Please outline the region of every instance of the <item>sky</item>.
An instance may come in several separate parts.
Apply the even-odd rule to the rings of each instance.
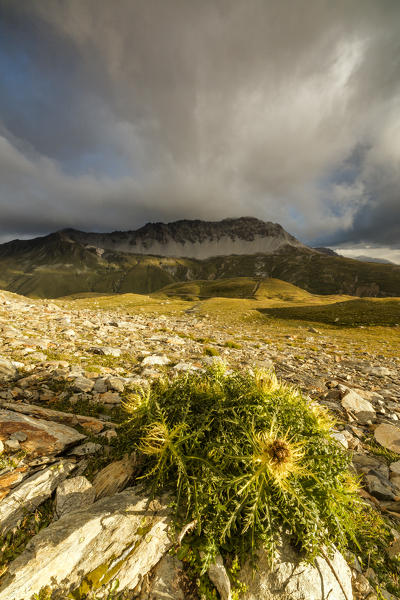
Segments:
[[[136,229],[149,221],[171,221],[184,218],[218,220],[227,217],[252,216],[279,223],[305,243],[346,249],[358,255],[375,253],[400,263],[400,0],[151,0],[0,0],[0,241],[43,234],[68,227],[96,231]]]

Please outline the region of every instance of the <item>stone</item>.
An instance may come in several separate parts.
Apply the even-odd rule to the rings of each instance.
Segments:
[[[209,577],[211,581],[214,585],[219,593],[221,600],[231,600],[231,589],[230,580],[224,565],[222,557],[219,553],[215,558],[215,562],[210,565],[207,572]]]
[[[32,404],[21,404],[9,402],[1,402],[1,406],[14,412],[18,412],[42,419],[52,421],[63,424],[72,426],[79,425],[88,430],[96,434],[104,428],[104,424],[99,420],[93,417],[54,410]]]
[[[390,464],[389,468],[391,472],[395,474],[400,476],[400,460]]]
[[[139,600],[189,600],[185,594],[181,586],[183,573],[183,563],[174,556],[167,554],[161,560],[154,569],[150,577],[144,579],[141,588]]]
[[[89,507],[65,515],[42,530],[31,539],[23,553],[10,564],[0,586],[0,600],[25,599],[39,593],[40,589],[48,585],[60,591],[71,592],[79,587],[86,576],[91,574],[92,581],[96,572],[96,596],[103,592],[118,580],[119,584],[118,591],[133,590],[139,582],[160,560],[172,545],[168,532],[170,525],[170,517],[165,498],[162,502],[151,502],[140,488],[130,488],[116,495],[99,500]],[[84,594],[88,591],[83,583],[80,591]]]
[[[121,400],[120,396],[118,392],[113,392],[109,391],[99,395],[99,402],[101,403],[115,405],[120,404]]]
[[[15,451],[19,450],[20,448],[20,444],[18,440],[10,438],[11,439],[6,440],[5,442],[5,446],[6,446],[8,450]]]
[[[33,511],[50,496],[59,483],[64,480],[75,467],[75,463],[68,460],[62,460],[27,478],[10,493],[7,495],[7,500],[0,503],[0,532],[3,535],[16,526],[21,519],[28,513]]]
[[[16,368],[11,361],[5,358],[1,357],[0,358],[0,381],[5,381],[13,378],[16,376],[17,370]]]
[[[2,441],[0,439],[0,454],[2,454],[4,450],[4,445]]]
[[[23,414],[19,414],[11,411],[0,409],[0,439],[4,440],[17,431],[24,432],[27,436],[27,440],[19,444],[31,457],[56,454],[84,439],[86,437],[74,429],[62,424],[47,421],[30,417]]]
[[[87,443],[74,447],[69,453],[70,455],[79,456],[84,456],[88,455],[95,454],[100,451],[103,447],[101,444],[99,444],[92,442],[87,442]]]
[[[380,475],[376,472],[373,471],[365,476],[366,486],[370,494],[380,500],[393,500],[395,497],[392,487],[389,481],[379,476]]]
[[[392,371],[386,367],[379,366],[375,366],[367,365],[369,366],[362,367],[361,370],[364,374],[380,377],[385,377],[393,375]]]
[[[85,377],[79,376],[74,380],[73,385],[74,390],[78,391],[79,392],[89,392],[93,389],[94,385],[94,381]]]
[[[27,435],[25,432],[21,431],[17,431],[12,434],[11,433],[10,439],[15,440],[19,441],[17,442],[22,442],[26,441],[28,436]]]
[[[161,366],[166,365],[170,363],[170,361],[167,356],[163,355],[149,355],[151,356],[146,356],[142,361],[142,366]]]
[[[331,437],[335,439],[338,443],[346,449],[348,449],[349,443],[348,445],[348,441],[346,437],[343,433],[335,431],[334,431],[332,432],[331,433]]]
[[[381,445],[387,449],[393,452],[400,454],[400,428],[396,426],[389,424],[381,424],[375,429],[374,434],[375,440]]]
[[[247,591],[243,593],[241,600],[327,600],[346,600],[345,596],[333,572],[325,558],[317,557],[314,565],[302,562],[300,556],[284,537],[278,547],[278,556],[275,563],[271,566],[266,551],[260,550],[258,554],[257,569],[254,574],[251,564],[246,564],[239,573],[239,580],[247,585]],[[348,600],[353,600],[351,571],[340,552],[336,550],[333,556],[329,560],[347,595]]]
[[[95,501],[95,490],[91,483],[83,476],[77,476],[72,478],[64,480],[57,488],[56,493],[56,515],[59,518],[68,513],[87,507]]]
[[[363,398],[363,397],[353,390],[348,390],[343,397],[341,401],[342,407],[354,414],[358,422],[362,423],[361,424],[369,422],[375,418],[375,411],[371,403]]]
[[[125,384],[123,379],[116,377],[109,377],[107,380],[107,384],[108,388],[117,392],[123,392],[125,388]]]
[[[112,462],[97,473],[92,484],[95,490],[96,499],[112,495],[123,490],[128,483],[138,465],[138,461],[134,453],[130,456],[126,454],[121,460]]]

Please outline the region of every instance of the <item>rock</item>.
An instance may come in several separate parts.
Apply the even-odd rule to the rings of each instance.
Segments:
[[[389,467],[390,471],[396,475],[400,475],[400,460],[392,463],[391,463]]]
[[[119,494],[99,500],[88,508],[66,514],[33,537],[22,554],[11,563],[0,587],[0,600],[27,599],[47,585],[66,592],[72,591],[80,587],[80,594],[86,594],[92,586],[97,595],[117,579],[119,583],[118,592],[128,589],[133,590],[145,574],[155,566],[172,545],[167,531],[171,520],[165,503],[152,502],[137,488],[130,488]]]
[[[79,456],[84,456],[92,454],[94,454],[100,451],[103,447],[101,444],[99,444],[92,442],[87,442],[87,443],[74,447],[69,453],[70,455]]]
[[[94,385],[94,381],[85,377],[79,376],[74,380],[73,385],[74,390],[78,391],[79,392],[89,392],[93,389]]]
[[[57,486],[60,483],[66,478],[76,465],[71,461],[66,460],[60,461],[50,466],[26,479],[7,496],[7,500],[3,501],[0,505],[0,530],[3,535],[18,524],[18,523],[27,513],[31,512],[49,497]]]
[[[391,544],[387,550],[388,557],[392,559],[398,556],[400,556],[400,537],[399,537]]]
[[[138,465],[138,462],[135,454],[130,455],[132,456],[125,455],[122,460],[112,462],[101,470],[95,477],[93,482],[93,486],[95,490],[96,499],[112,495],[124,489],[131,478]]]
[[[17,431],[12,434],[11,433],[10,439],[15,440],[16,440],[19,442],[23,442],[27,440],[27,435],[25,432],[21,431]]]
[[[107,384],[108,388],[117,392],[123,392],[125,388],[125,384],[123,379],[116,377],[109,377],[107,380]]]
[[[2,454],[4,450],[4,445],[2,441],[0,439],[0,454]]]
[[[91,483],[83,476],[77,476],[72,478],[64,480],[57,488],[56,493],[56,513],[59,518],[68,513],[87,507],[95,501],[95,490]]]
[[[150,578],[146,578],[142,584],[139,600],[189,600],[185,594],[181,586],[183,573],[183,563],[175,557],[167,554],[161,560],[154,569]]]
[[[374,436],[377,442],[384,447],[389,450],[396,453],[400,454],[400,428],[390,424],[381,424],[376,428],[374,432]]]
[[[5,442],[5,446],[6,446],[8,450],[15,451],[19,450],[20,448],[20,444],[18,440],[10,438],[11,439],[6,440]]]
[[[17,372],[16,368],[11,361],[5,358],[1,357],[0,358],[0,381],[8,380],[14,378]]]
[[[101,403],[115,405],[120,404],[121,400],[121,399],[118,392],[113,392],[109,391],[99,395],[99,402]]]
[[[395,496],[391,485],[389,481],[379,476],[379,473],[371,471],[365,478],[367,488],[370,494],[380,500],[394,500]]]
[[[331,437],[335,439],[346,449],[348,449],[349,443],[348,445],[348,441],[346,437],[343,433],[335,431],[331,432]]]
[[[1,402],[1,406],[14,412],[18,412],[42,419],[73,426],[79,425],[96,434],[104,428],[104,424],[94,417],[87,416],[54,410],[32,404],[22,404],[7,402]]]
[[[386,367],[379,366],[375,366],[367,365],[369,366],[362,367],[361,370],[364,374],[380,377],[385,377],[393,375],[392,371]]]
[[[27,435],[27,439],[19,445],[32,457],[47,455],[58,454],[68,447],[84,439],[84,435],[69,427],[61,424],[34,418],[6,410],[0,409],[0,439],[4,440],[17,431],[23,432]]]
[[[365,399],[353,390],[348,390],[345,394],[341,401],[342,407],[354,414],[358,422],[362,423],[366,423],[370,421],[376,417],[375,412],[373,407],[371,403]]]
[[[163,355],[151,355],[145,357],[142,362],[142,366],[161,366],[166,365],[170,363],[170,361],[167,356]]]
[[[242,600],[324,600],[346,600],[336,578],[326,560],[319,556],[313,565],[301,561],[299,554],[290,545],[285,537],[280,544],[278,557],[272,568],[269,562],[267,553],[263,550],[258,551],[258,568],[254,574],[250,564],[245,565],[239,574],[239,580],[248,586],[242,597]],[[340,552],[336,551],[330,561],[346,593],[348,600],[353,600],[351,576],[351,571]]]
[[[207,573],[211,581],[214,585],[219,593],[221,600],[231,600],[231,589],[230,580],[223,563],[222,557],[219,553],[216,557],[215,562],[209,566]]]

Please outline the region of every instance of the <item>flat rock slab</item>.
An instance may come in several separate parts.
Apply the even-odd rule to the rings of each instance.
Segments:
[[[31,476],[26,479],[7,496],[0,504],[0,531],[2,536],[14,527],[18,525],[19,521],[26,516],[26,514],[32,512],[51,495],[54,490],[71,472],[77,464],[71,461],[66,460],[58,462]]]
[[[384,447],[389,450],[396,453],[400,454],[400,428],[390,424],[381,424],[375,429],[374,436],[377,442]]]
[[[89,507],[66,515],[39,532],[28,544],[24,552],[11,563],[0,588],[0,600],[15,600],[28,599],[47,584],[67,593],[78,588],[83,595],[93,588],[101,594],[118,578],[119,583],[118,591],[135,588],[143,576],[156,565],[172,545],[168,533],[170,522],[169,512],[165,503],[151,501],[137,488],[129,488],[123,492],[100,500]]]
[[[324,558],[318,557],[313,565],[301,561],[298,554],[285,539],[280,545],[278,558],[271,568],[266,552],[261,550],[258,554],[257,570],[254,574],[250,565],[246,565],[239,574],[239,579],[247,585],[247,591],[242,595],[242,600],[347,600],[332,570]],[[346,593],[348,600],[353,600],[351,571],[340,552],[336,551],[330,562]]]
[[[92,417],[50,409],[32,404],[25,404],[10,402],[1,402],[1,407],[12,411],[28,415],[33,417],[73,426],[80,425],[94,433],[102,431],[104,427],[104,423],[97,419]]]
[[[75,444],[81,441],[86,437],[78,432],[74,429],[65,425],[32,417],[7,410],[0,409],[0,440],[5,441],[14,433],[18,431],[23,432],[27,435],[27,439],[19,445],[32,457],[47,455],[53,455],[58,454],[66,448]]]

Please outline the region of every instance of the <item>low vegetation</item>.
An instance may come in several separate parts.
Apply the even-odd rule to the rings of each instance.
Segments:
[[[194,532],[189,547],[199,547],[203,572],[219,551],[227,552],[241,561],[253,554],[258,544],[262,544],[274,556],[278,534],[284,529],[291,534],[294,543],[311,560],[324,548],[357,546],[364,507],[357,493],[358,483],[348,470],[350,458],[329,435],[332,419],[327,412],[306,400],[296,389],[280,384],[274,375],[263,372],[252,375],[248,373],[227,372],[220,366],[209,369],[205,375],[193,374],[178,377],[171,383],[158,379],[149,391],[135,393],[124,406],[130,416],[122,431],[134,449],[141,452],[145,457],[141,474],[155,493],[163,489],[173,490],[176,498],[176,514],[178,527],[193,522]]]

